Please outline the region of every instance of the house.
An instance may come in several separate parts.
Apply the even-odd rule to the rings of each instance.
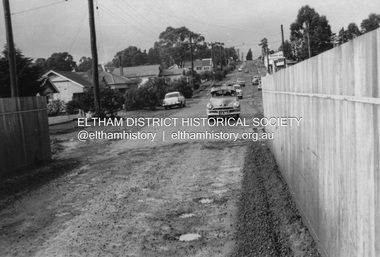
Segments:
[[[48,94],[50,95],[50,99],[55,100],[62,100],[66,103],[74,99],[80,99],[83,94],[88,88],[92,87],[92,83],[83,77],[83,74],[67,71],[59,71],[51,70],[43,75],[44,78],[48,78],[51,83],[53,84],[53,88],[48,89],[48,91],[43,93],[43,95]]]
[[[159,77],[160,77],[164,78],[166,83],[169,84],[173,82],[175,82],[181,80],[183,76],[184,78],[183,72],[184,74],[184,69],[177,68],[174,68],[170,69],[165,69],[160,72]]]
[[[131,79],[114,74],[106,71],[99,67],[98,73],[99,79],[99,81],[104,83],[109,86],[110,86],[110,88],[117,91],[121,93],[125,93],[126,90],[132,88],[137,88],[138,82],[140,82],[136,79]],[[79,73],[78,71],[78,75],[79,74],[92,83],[92,77],[91,72],[83,73]]]
[[[282,51],[279,51],[269,55],[268,58],[264,58],[264,64],[267,68],[268,66],[268,61],[269,63],[269,68],[271,72],[271,73],[276,71],[285,67],[285,58]]]
[[[197,60],[193,61],[194,69],[197,73],[199,73],[203,71],[213,71],[213,63],[211,58],[207,59]],[[183,68],[190,69],[190,71],[192,66],[191,62],[185,62]]]
[[[143,84],[149,80],[147,79],[154,77],[158,77],[160,72],[160,65],[147,65],[143,66],[127,67],[122,67],[116,68],[112,71],[112,75],[113,74],[130,79],[140,80],[140,85]]]

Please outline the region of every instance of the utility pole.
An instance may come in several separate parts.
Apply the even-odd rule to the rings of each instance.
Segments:
[[[96,35],[94,17],[94,9],[93,0],[88,0],[89,14],[90,38],[91,36],[91,47],[92,59],[93,79],[94,93],[95,105],[97,116],[101,116],[102,115],[101,111],[100,94],[99,84],[98,65],[98,60],[96,42]]]
[[[190,42],[191,58],[191,66],[192,82],[192,86],[194,90],[194,68],[193,57],[193,53],[192,40],[192,36],[190,36]]]
[[[16,60],[12,29],[11,14],[10,9],[9,0],[3,0],[3,5],[5,21],[6,33],[8,51],[9,69],[11,92],[11,97],[18,97],[17,71],[16,66]]]
[[[281,23],[281,28],[282,42],[282,48],[284,59],[284,66],[286,69],[286,58],[284,46],[284,35],[283,30],[283,26]]]
[[[309,24],[310,23],[306,22],[307,32],[308,46],[308,50],[309,58],[311,58],[310,42],[309,29]]]

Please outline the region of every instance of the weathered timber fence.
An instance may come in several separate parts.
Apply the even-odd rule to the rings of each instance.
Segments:
[[[13,171],[36,163],[50,160],[51,156],[50,149],[50,143],[47,112],[46,107],[46,97],[19,97],[17,98],[0,98],[0,176]]]
[[[323,255],[334,257],[361,256],[380,256],[380,98],[380,29],[378,29],[303,62],[263,78],[263,101],[265,117],[292,117],[303,118],[299,126],[272,126],[266,126],[266,131],[274,133],[274,139],[269,143],[278,165],[289,185],[306,222],[318,244]]]

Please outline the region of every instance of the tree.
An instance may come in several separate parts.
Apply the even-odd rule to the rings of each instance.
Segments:
[[[84,56],[80,59],[79,64],[77,68],[77,71],[81,72],[85,72],[93,70],[92,69],[92,59],[90,57],[86,57]]]
[[[198,46],[204,41],[204,37],[199,34],[195,33],[191,31],[185,27],[175,28],[168,26],[166,30],[160,33],[158,45],[160,50],[160,56],[163,63],[165,67],[169,67],[174,63],[182,67],[185,61],[190,61],[190,37],[192,38],[193,46],[193,52],[197,51],[197,49],[202,49]]]
[[[380,27],[380,14],[371,13],[368,18],[363,20],[361,24],[361,28],[363,33],[367,33],[368,32],[376,29]]]
[[[288,41],[290,40],[285,40],[284,43],[284,49],[282,49],[282,45],[280,46],[278,50],[283,52],[284,57],[288,59],[295,60],[295,58],[292,51],[292,47],[290,42]]]
[[[18,92],[19,96],[36,96],[37,93],[42,93],[45,88],[42,85],[41,81],[39,81],[43,72],[42,67],[33,64],[33,59],[23,56],[23,55],[20,49],[15,49],[16,60],[16,64],[18,87]],[[9,70],[9,62],[7,46],[6,45],[0,56],[0,97],[10,97],[11,95],[10,81]]]
[[[121,110],[124,99],[122,95],[116,91],[112,89],[104,83],[100,81],[100,99],[102,110],[106,116],[110,116],[112,117],[116,116],[116,113],[120,108]],[[88,91],[86,91],[84,95],[83,100],[80,105],[83,109],[83,111],[87,112],[89,111],[94,112],[95,110],[94,91],[94,87],[90,87]]]
[[[35,65],[39,67],[45,72],[47,72],[46,67],[46,59],[44,58],[37,58],[34,63],[35,63]]]
[[[250,48],[246,56],[246,60],[252,60],[252,52]]]
[[[304,60],[309,58],[309,50],[312,57],[332,48],[333,46],[331,39],[332,34],[331,29],[326,16],[321,16],[312,8],[307,5],[301,8],[298,13],[296,21],[292,23],[290,28],[291,32],[290,37],[291,44],[293,41],[293,47],[299,47],[293,52],[297,55],[295,57],[299,60]]]
[[[113,62],[117,68],[121,66],[126,67],[139,66],[144,64],[147,62],[148,58],[146,51],[142,52],[140,48],[138,48],[135,46],[129,46],[129,47],[121,51],[117,52],[113,60]]]
[[[348,40],[351,40],[361,35],[361,32],[358,26],[354,23],[350,23],[348,26],[346,33],[346,36]]]
[[[77,64],[73,61],[73,57],[70,54],[66,52],[61,52],[63,53],[53,53],[46,61],[46,69],[49,70],[69,71],[73,71],[75,69],[76,65]]]

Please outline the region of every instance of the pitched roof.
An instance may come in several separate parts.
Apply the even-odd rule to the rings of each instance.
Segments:
[[[160,76],[171,76],[182,75],[183,73],[183,69],[167,69],[163,70],[160,74]]]
[[[43,76],[47,76],[52,73],[58,76],[63,77],[81,86],[86,87],[91,87],[92,85],[92,83],[84,78],[80,73],[68,71],[62,71],[50,70],[50,71],[44,74]]]
[[[147,65],[145,66],[125,67],[123,67],[123,74],[120,73],[120,68],[116,68],[111,72],[114,74],[125,77],[138,77],[157,76],[159,73],[159,69],[160,65]]]
[[[194,63],[194,67],[201,67],[208,66],[212,66],[212,59],[204,59],[200,60],[195,60]],[[191,67],[191,62],[185,62],[184,65],[184,67]]]

